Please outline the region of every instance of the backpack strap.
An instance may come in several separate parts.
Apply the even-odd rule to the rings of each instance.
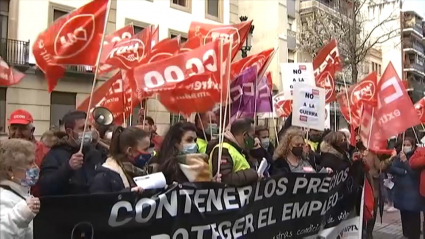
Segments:
[[[21,198],[25,200],[27,199],[24,197],[16,191],[9,186],[5,185],[0,185],[0,188],[2,188],[6,190],[10,191]]]

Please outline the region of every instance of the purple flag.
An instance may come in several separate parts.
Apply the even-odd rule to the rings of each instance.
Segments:
[[[257,74],[256,67],[250,67],[241,73],[231,84],[230,94],[231,102],[230,108],[231,122],[235,119],[242,117],[254,117],[255,107],[255,85]]]
[[[272,94],[267,83],[267,76],[263,76],[261,80],[258,82],[257,89],[257,93],[256,97],[257,99],[256,112],[259,113],[266,113],[273,112],[272,107]]]

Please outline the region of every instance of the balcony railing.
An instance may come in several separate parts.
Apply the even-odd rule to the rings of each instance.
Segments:
[[[312,11],[308,9],[318,8],[336,17],[340,17],[341,15],[345,17],[349,17],[349,15],[347,11],[348,9],[343,7],[339,5],[337,1],[327,0],[301,0],[300,9],[300,13],[305,12]]]
[[[28,65],[29,59],[29,46],[30,42],[28,41],[22,41],[11,39],[4,38],[0,38],[0,55],[8,64],[13,65]]]
[[[421,25],[420,24],[416,24],[414,21],[410,20],[404,23],[404,29],[412,29],[419,33],[419,34],[423,35],[423,30]]]
[[[418,71],[425,75],[424,70],[425,70],[425,66],[423,65],[421,65],[415,62],[411,63],[405,63],[404,65],[404,69],[406,70],[413,69]]]
[[[424,51],[424,48],[422,44],[416,41],[413,41],[409,39],[408,41],[408,39],[404,39],[403,42],[403,48],[411,48],[416,50],[422,53],[423,55]]]
[[[86,73],[90,74],[94,73],[94,71],[93,67],[89,66],[85,66],[77,65],[79,66],[75,65],[77,66],[67,66],[66,69],[67,72],[76,73]]]

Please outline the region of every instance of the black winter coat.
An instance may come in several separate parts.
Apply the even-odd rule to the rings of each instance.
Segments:
[[[89,185],[94,176],[97,165],[103,163],[101,153],[91,146],[83,149],[84,159],[83,165],[80,169],[74,170],[70,167],[69,162],[71,156],[79,151],[79,146],[77,149],[66,144],[60,144],[56,146],[53,146],[43,159],[40,169],[40,180],[39,178],[40,192],[41,196],[57,196],[61,195],[84,194],[89,193]]]

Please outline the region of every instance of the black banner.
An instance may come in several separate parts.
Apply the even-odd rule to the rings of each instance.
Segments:
[[[321,230],[338,225],[350,215],[357,214],[356,205],[360,202],[362,177],[355,177],[362,174],[352,167],[333,174],[312,173],[308,174],[291,173],[259,182],[253,185],[240,188],[226,187],[217,183],[201,183],[170,186],[166,192],[145,191],[141,196],[130,193],[123,193],[41,198],[41,211],[34,220],[34,239],[54,238],[58,239],[81,238],[81,233],[85,234],[84,238],[107,239],[161,239],[174,238],[178,239],[195,238],[300,238],[316,234]]]

